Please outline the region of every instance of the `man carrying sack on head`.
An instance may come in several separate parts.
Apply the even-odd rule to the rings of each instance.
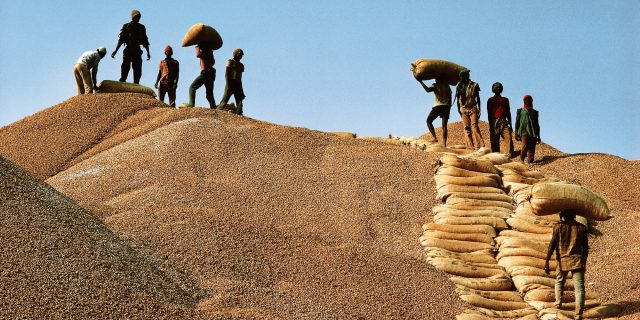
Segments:
[[[555,289],[555,302],[554,307],[560,310],[562,303],[562,298],[565,281],[570,271],[573,279],[575,294],[575,320],[582,320],[582,316],[585,303],[584,277],[585,273],[589,247],[588,248],[587,227],[575,221],[576,212],[572,210],[565,210],[560,213],[561,219],[553,228],[553,233],[546,257],[544,271],[548,274],[550,273],[549,260],[555,251],[557,265]]]
[[[125,45],[123,52],[123,61],[121,67],[121,76],[119,81],[124,82],[126,81],[130,68],[133,68],[133,82],[138,85],[141,77],[142,63],[142,51],[140,48],[141,44],[146,49],[147,55],[147,60],[151,59],[149,51],[149,44],[145,26],[139,23],[142,14],[137,10],[133,10],[131,13],[131,22],[124,24],[121,30],[116,49],[111,55],[115,60],[115,56],[121,45]]]
[[[484,143],[478,124],[481,112],[480,110],[481,106],[480,98],[479,94],[480,88],[478,84],[470,80],[470,69],[459,71],[460,81],[456,87],[455,100],[457,100],[458,110],[463,122],[465,133],[465,145],[474,149],[484,147]]]

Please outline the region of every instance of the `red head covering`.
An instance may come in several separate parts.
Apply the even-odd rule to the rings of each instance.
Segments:
[[[164,53],[166,53],[170,51],[173,52],[172,47],[169,45],[168,44],[165,48]]]
[[[528,109],[532,109],[533,108],[533,104],[532,103],[533,99],[531,95],[525,95],[523,99],[524,103],[524,108]],[[529,102],[526,101],[530,100],[529,101]]]

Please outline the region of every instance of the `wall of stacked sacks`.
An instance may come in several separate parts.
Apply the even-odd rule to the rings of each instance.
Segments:
[[[555,309],[555,277],[553,272],[549,275],[544,272],[545,259],[554,224],[559,221],[558,212],[564,208],[581,208],[596,220],[608,220],[608,210],[601,198],[580,187],[546,177],[541,172],[530,170],[527,166],[498,153],[489,153],[484,149],[474,151],[461,146],[444,147],[419,139],[391,136],[387,138],[360,137],[366,139],[408,146],[430,152],[443,153],[435,165],[436,198],[443,203],[433,208],[433,221],[423,225],[423,233],[419,240],[423,247],[427,261],[440,271],[450,274],[460,298],[473,306],[457,316],[457,320],[514,319],[526,320],[541,319],[573,319],[575,306],[572,281],[566,280],[562,309]],[[587,289],[584,319],[606,319],[616,316],[620,311],[620,306],[613,304],[602,304],[597,293]],[[578,215],[575,220],[588,226],[590,220]],[[551,269],[556,270],[555,255],[550,262]],[[554,200],[553,193],[558,194]]]

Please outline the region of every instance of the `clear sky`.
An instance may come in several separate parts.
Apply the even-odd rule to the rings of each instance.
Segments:
[[[349,131],[364,135],[388,135],[418,136],[426,132],[425,118],[433,103],[433,95],[425,93],[413,78],[409,70],[412,60],[429,57],[449,60],[471,68],[471,78],[480,84],[484,110],[493,81],[504,83],[504,95],[511,99],[512,113],[521,106],[523,94],[531,94],[540,113],[542,140],[566,152],[601,152],[615,154],[628,159],[640,159],[640,1],[505,1],[346,1],[342,0],[258,1],[143,1],[121,0],[97,1],[36,1],[0,0],[0,125],[5,125],[65,100],[77,93],[71,68],[82,52],[104,45],[109,53],[100,63],[98,79],[119,79],[122,48],[115,60],[110,58],[122,24],[129,21],[131,9],[139,9],[150,40],[152,60],[143,62],[142,84],[153,86],[165,45],[171,44],[181,67],[177,103],[186,102],[189,83],[198,75],[199,64],[192,47],[181,49],[180,44],[186,30],[195,22],[213,25],[224,38],[224,46],[215,53],[218,76],[215,85],[216,102],[220,100],[224,86],[224,65],[236,46],[244,49],[245,114],[255,119],[325,131]],[[203,88],[198,91],[196,105],[206,106]],[[452,122],[461,119],[452,109]],[[486,109],[481,118],[486,121]]]

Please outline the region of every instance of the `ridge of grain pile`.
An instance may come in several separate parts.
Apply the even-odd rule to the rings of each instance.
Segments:
[[[492,319],[508,317],[526,319],[536,319],[536,310],[526,303],[520,294],[513,290],[513,284],[504,268],[496,262],[494,238],[499,231],[508,228],[506,221],[515,207],[513,199],[501,189],[501,178],[494,164],[505,163],[505,158],[495,154],[489,154],[486,149],[471,151],[464,156],[458,156],[448,148],[440,147],[435,151],[444,153],[436,163],[434,179],[436,183],[437,198],[444,203],[433,208],[434,222],[423,225],[423,232],[420,241],[425,251],[426,260],[438,270],[452,275],[451,280],[457,287],[456,291],[462,299],[474,307],[456,316],[456,320]]]
[[[547,275],[543,270],[548,246],[553,231],[553,227],[559,220],[558,211],[552,212],[545,211],[546,215],[536,215],[533,206],[540,202],[533,201],[532,192],[537,186],[557,185],[565,188],[567,183],[557,182],[544,177],[540,172],[529,170],[524,164],[512,162],[502,164],[497,166],[514,200],[516,207],[506,222],[511,230],[503,230],[495,240],[498,248],[497,260],[499,265],[503,266],[513,281],[516,288],[524,297],[525,301],[539,311],[538,317],[542,319],[565,319],[569,317],[573,320],[573,311],[575,307],[575,298],[573,294],[573,284],[570,280],[565,283],[562,310],[554,309],[555,294],[554,290],[555,282],[554,274]],[[615,316],[617,309],[608,305],[601,305],[598,299],[599,295],[589,290],[585,290],[585,308],[584,319]],[[579,200],[592,199],[584,196],[586,193],[572,192],[574,193],[556,193],[557,198],[566,197],[582,196]],[[588,226],[588,219],[577,215],[576,220]],[[597,203],[601,207],[591,206],[592,210],[607,208],[603,201]],[[549,265],[554,271],[556,267],[555,255],[553,255]],[[563,207],[557,206],[554,208],[566,209],[577,208],[568,206]],[[564,200],[564,203],[575,203],[576,201]],[[571,187],[574,191],[580,186]],[[604,214],[600,211],[600,217]]]

